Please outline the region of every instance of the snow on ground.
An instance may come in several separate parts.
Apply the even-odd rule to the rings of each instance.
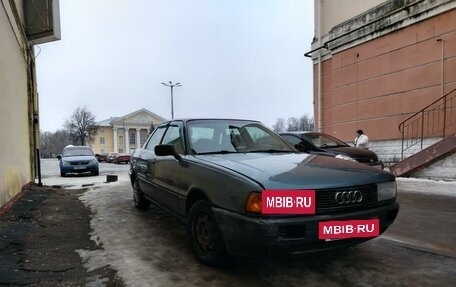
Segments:
[[[435,180],[412,178],[408,178],[400,177],[396,179],[399,192],[410,192],[426,194],[430,194],[447,196],[456,197],[456,181],[449,181]]]

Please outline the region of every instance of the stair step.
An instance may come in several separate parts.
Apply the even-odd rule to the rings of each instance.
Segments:
[[[398,177],[401,176],[406,176],[422,168],[423,168],[444,157],[453,154],[456,150],[456,134],[449,136],[421,151],[391,166],[390,169],[393,174]]]

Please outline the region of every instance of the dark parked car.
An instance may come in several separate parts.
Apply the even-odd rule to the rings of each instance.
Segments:
[[[116,152],[109,152],[106,158],[106,162],[111,163],[113,163],[118,153]]]
[[[95,154],[95,156],[99,162],[105,161],[106,162],[108,154],[109,153],[103,153],[99,154]]]
[[[123,163],[129,163],[130,161],[131,156],[128,154],[118,153],[120,154],[117,154],[114,160],[115,165],[116,164]]]
[[[61,176],[64,177],[70,173],[77,174],[86,173],[90,173],[93,175],[99,175],[99,167],[98,162],[91,148],[87,146],[73,146],[71,145],[64,148],[61,155],[58,156]]]
[[[394,222],[400,206],[396,201],[396,183],[393,175],[385,171],[355,162],[339,160],[332,157],[300,153],[292,145],[257,121],[214,119],[171,120],[158,126],[142,147],[133,152],[130,171],[134,205],[140,209],[147,209],[151,201],[176,215],[186,223],[193,251],[198,260],[209,265],[218,265],[224,263],[228,255],[264,256],[278,254],[299,255],[312,252],[352,246],[380,235]]]
[[[353,147],[338,139],[330,135],[322,133],[307,131],[296,131],[292,132],[285,132],[279,134],[300,151],[315,154],[325,155],[347,160],[355,161],[383,169],[384,166],[382,161],[379,161],[378,157],[373,151],[366,149]]]

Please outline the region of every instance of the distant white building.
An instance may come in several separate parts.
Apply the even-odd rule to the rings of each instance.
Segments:
[[[167,120],[166,119],[144,108],[120,117],[112,117],[96,123],[96,130],[91,146],[94,152],[98,154],[112,152],[126,153],[131,154],[133,150],[141,147],[149,135],[152,124],[155,126]]]

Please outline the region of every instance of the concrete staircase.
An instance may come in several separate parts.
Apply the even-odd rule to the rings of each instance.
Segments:
[[[430,146],[393,165],[390,167],[390,171],[397,177],[402,176],[407,176],[412,174],[448,156],[450,156],[456,152],[456,134],[453,134]]]

